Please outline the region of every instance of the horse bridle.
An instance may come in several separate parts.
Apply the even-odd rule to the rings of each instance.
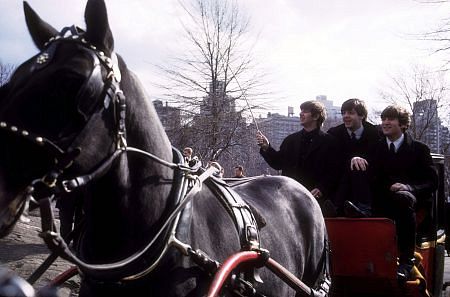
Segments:
[[[125,124],[126,110],[126,99],[120,87],[121,76],[116,55],[112,52],[112,58],[108,57],[94,46],[88,43],[83,37],[83,32],[78,28],[74,26],[64,28],[59,35],[51,38],[45,45],[45,50],[40,53],[36,59],[35,69],[41,69],[47,65],[52,58],[57,46],[61,42],[74,42],[88,50],[94,61],[94,68],[89,77],[76,96],[83,96],[87,85],[97,83],[101,79],[103,87],[96,92],[97,97],[104,95],[103,106],[106,110],[112,103],[116,120],[115,147],[114,151],[99,164],[93,172],[85,175],[80,175],[70,179],[62,179],[64,172],[71,167],[75,160],[81,152],[81,148],[69,148],[65,150],[52,141],[48,139],[4,122],[0,122],[0,128],[40,146],[50,152],[55,158],[55,166],[41,178],[33,180],[26,190],[26,194],[39,204],[41,210],[42,228],[40,235],[51,250],[63,258],[77,265],[80,272],[97,280],[107,281],[113,279],[117,281],[135,279],[147,274],[157,266],[162,257],[170,246],[174,246],[185,255],[197,255],[195,251],[188,245],[181,242],[175,238],[176,226],[181,212],[186,205],[201,188],[202,182],[215,173],[216,169],[212,167],[200,175],[192,176],[187,174],[197,172],[199,166],[192,168],[184,164],[180,153],[174,150],[174,156],[177,155],[178,163],[166,161],[148,152],[127,145]],[[176,171],[175,173],[182,177],[175,193],[176,205],[148,245],[128,258],[114,263],[106,264],[89,264],[80,259],[71,252],[64,240],[56,231],[51,204],[51,199],[60,193],[67,193],[86,185],[96,180],[107,172],[114,160],[125,152],[134,152],[145,156]],[[138,273],[127,272],[136,262],[140,260],[162,235],[166,234],[165,245],[156,260],[145,270]],[[107,70],[106,81],[101,78],[100,64]],[[190,177],[191,181],[186,181],[186,177]],[[188,191],[188,183],[192,184]],[[89,119],[84,128],[88,127]],[[203,262],[204,255],[201,255]]]
[[[54,157],[55,167],[42,177],[31,182],[29,189],[29,193],[37,197],[41,196],[36,188],[46,188],[53,194],[64,192],[70,192],[76,188],[85,185],[97,176],[103,175],[105,169],[109,167],[114,159],[127,149],[126,138],[125,118],[126,110],[126,99],[120,87],[121,74],[117,64],[117,56],[113,53],[111,58],[108,57],[94,46],[90,44],[83,38],[79,28],[73,26],[64,28],[59,35],[51,38],[45,45],[45,49],[37,57],[34,65],[32,66],[33,70],[40,70],[48,65],[52,59],[58,45],[63,41],[71,41],[83,46],[87,49],[93,60],[93,68],[89,76],[78,92],[77,98],[85,96],[87,92],[91,92],[95,90],[92,95],[95,99],[104,94],[103,104],[105,109],[109,108],[111,101],[113,105],[116,124],[115,141],[115,150],[111,153],[110,157],[103,161],[94,172],[94,175],[80,176],[70,180],[59,181],[59,177],[70,167],[81,152],[81,148],[68,146],[65,150],[53,141],[29,131],[3,121],[0,124],[1,129],[12,133],[44,148],[50,155]],[[106,81],[104,81],[101,75],[101,64],[107,69]],[[86,118],[88,118],[88,112],[92,111],[92,107],[78,111]],[[98,87],[98,82],[102,83],[103,87]],[[89,126],[88,119],[84,129]],[[66,33],[72,33],[67,38]],[[71,142],[75,143],[77,137]],[[79,135],[84,131],[82,130]]]

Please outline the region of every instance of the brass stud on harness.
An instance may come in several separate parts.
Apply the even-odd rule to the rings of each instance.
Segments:
[[[15,126],[11,126],[10,130],[11,128],[11,131],[16,132],[18,131],[18,128]]]
[[[41,137],[36,137],[35,141],[36,139],[36,142],[40,143],[43,143],[43,138]]]
[[[29,134],[29,132],[25,130],[23,130],[22,133],[23,136],[28,136]]]
[[[36,62],[38,64],[43,64],[47,62],[49,58],[49,54],[47,53],[43,53],[37,57]]]
[[[7,127],[7,124],[4,122],[0,122],[0,127],[3,128]]]

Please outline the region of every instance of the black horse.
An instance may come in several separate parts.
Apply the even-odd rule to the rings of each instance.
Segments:
[[[199,249],[204,252],[205,258],[220,262],[241,249],[241,240],[233,219],[215,197],[218,193],[206,185],[188,193],[189,203],[180,208],[180,199],[195,180],[186,182],[184,176],[192,176],[187,168],[174,165],[181,163],[178,152],[173,150],[149,98],[133,73],[128,70],[124,61],[113,52],[114,42],[109,26],[104,0],[88,0],[85,13],[86,31],[72,27],[59,32],[45,22],[24,2],[24,7],[27,25],[33,40],[40,52],[17,68],[9,82],[0,89],[0,236],[6,236],[16,221],[29,194],[38,198],[65,197],[61,192],[82,190],[84,201],[85,227],[80,238],[75,263],[80,260],[90,264],[80,265],[83,279],[79,296],[204,296],[211,280],[211,271],[194,256],[192,251]],[[259,232],[261,247],[268,250],[271,256],[308,285],[314,286],[323,269],[326,246],[326,233],[324,221],[318,204],[306,189],[293,180],[285,177],[259,177],[232,187],[267,224]],[[256,286],[259,296],[294,296],[295,292],[264,267],[259,270],[263,282]],[[231,282],[224,295],[233,296]],[[174,235],[182,241],[173,241]]]

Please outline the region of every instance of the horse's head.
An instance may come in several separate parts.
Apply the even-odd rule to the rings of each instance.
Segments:
[[[120,76],[117,71],[113,71],[113,46],[113,39],[109,27],[104,0],[88,0],[85,13],[86,31],[74,27],[66,28],[59,32],[41,19],[25,1],[24,8],[27,26],[34,42],[40,52],[17,68],[9,82],[0,89],[0,136],[2,145],[0,147],[0,237],[6,235],[19,216],[33,181],[40,179],[53,170],[64,172],[72,170],[74,166],[86,170],[100,158],[106,156],[96,156],[101,148],[108,153],[115,145],[115,136],[113,132],[116,128],[118,111],[111,110],[117,107],[107,99],[114,100],[105,93],[111,92],[111,77]],[[76,165],[70,166],[75,158]],[[95,124],[95,134],[91,129]]]

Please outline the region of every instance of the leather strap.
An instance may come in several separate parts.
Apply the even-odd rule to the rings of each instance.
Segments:
[[[239,235],[242,250],[260,250],[260,244],[259,229],[255,218],[248,204],[230,187],[213,177],[204,182],[206,184],[220,200],[219,200],[232,218]]]

